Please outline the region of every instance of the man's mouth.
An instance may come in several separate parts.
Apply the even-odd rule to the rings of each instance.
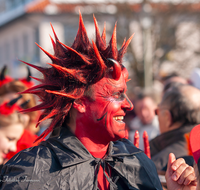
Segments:
[[[124,116],[114,116],[113,119],[118,122],[123,123]]]

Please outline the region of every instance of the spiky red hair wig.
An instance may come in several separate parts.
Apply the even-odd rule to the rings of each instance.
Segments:
[[[47,63],[52,67],[46,68],[37,66],[24,62],[28,65],[33,67],[43,74],[43,79],[35,79],[40,81],[42,83],[23,92],[26,93],[32,93],[38,95],[43,103],[25,111],[29,111],[44,110],[40,117],[37,125],[48,118],[52,119],[51,125],[43,133],[40,138],[45,138],[48,133],[56,127],[61,126],[67,116],[70,109],[74,101],[84,95],[89,86],[97,82],[105,76],[107,72],[113,65],[107,60],[110,58],[116,60],[122,68],[122,58],[133,36],[130,37],[127,41],[125,40],[120,50],[117,49],[116,32],[116,24],[112,36],[108,45],[106,45],[106,34],[105,25],[104,27],[102,35],[100,35],[98,24],[94,16],[94,22],[96,30],[96,42],[90,42],[83,22],[81,14],[80,14],[78,31],[74,41],[71,47],[67,46],[60,42],[52,26],[51,26],[55,37],[55,41],[51,38],[54,50],[54,55],[52,55],[39,46],[41,50],[49,56],[53,63]]]

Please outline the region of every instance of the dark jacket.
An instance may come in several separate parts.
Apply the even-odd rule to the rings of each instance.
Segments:
[[[188,149],[189,145],[188,146],[188,141],[187,137],[189,137],[189,134],[192,129],[195,126],[193,125],[185,125],[173,130],[169,131],[158,136],[152,140],[150,142],[151,160],[155,163],[157,170],[163,170],[164,167],[165,169],[168,162],[168,159],[169,153],[174,153],[176,157],[177,158],[189,155],[190,150]]]
[[[51,138],[43,142],[38,146],[24,150],[16,155],[4,165],[1,174],[1,180],[0,189],[12,190],[11,189],[17,190],[21,189],[42,190],[46,189],[51,190],[61,189],[64,190],[97,190],[97,175],[99,166],[111,168],[111,176],[106,176],[110,183],[110,190],[117,189],[119,190],[124,189],[130,189],[134,190],[138,189],[145,190],[160,190],[162,189],[155,166],[151,160],[140,150],[135,147],[128,139],[121,139],[120,141],[110,142],[107,155],[104,159],[94,158],[83,145],[70,131],[63,127],[61,131],[60,136]]]

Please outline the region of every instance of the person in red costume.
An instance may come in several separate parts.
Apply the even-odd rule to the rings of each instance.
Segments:
[[[29,121],[29,119],[28,115],[18,113],[18,111],[22,110],[21,106],[17,104],[17,101],[23,97],[20,95],[20,96],[10,101],[5,101],[0,104],[0,169],[7,160],[7,156],[6,155],[11,151],[16,151],[17,147],[16,146],[17,142],[22,135],[25,127],[26,127]]]
[[[17,79],[7,80],[12,78],[12,77],[5,75],[7,67],[5,66],[1,69],[0,76],[0,103],[4,101],[9,101],[19,96],[18,92],[20,92],[34,85],[33,81],[31,81],[31,74],[30,70],[28,66],[27,67],[28,74],[27,77]],[[37,119],[36,120],[38,113],[36,112],[31,112],[33,113],[24,114],[26,115],[24,116],[29,118],[28,126],[27,124],[25,129],[23,133],[17,143],[17,148],[15,151],[11,151],[6,155],[6,159],[8,160],[14,156],[14,155],[20,151],[33,146],[36,145],[34,142],[38,137],[38,136],[34,134],[38,129],[35,128],[35,126]],[[18,100],[17,104],[19,105],[23,104],[23,109],[32,107],[36,105],[36,100],[33,94],[25,94]]]
[[[106,43],[106,33],[105,26],[101,36],[95,16],[94,20],[96,31],[96,41],[90,42],[80,13],[79,30],[71,47],[60,42],[53,29],[56,42],[51,38],[54,50],[54,55],[51,55],[39,46],[51,59],[52,61],[47,68],[36,66],[26,62],[26,64],[35,68],[41,72],[44,77],[38,80],[42,83],[23,92],[39,95],[42,103],[25,111],[44,110],[39,119],[38,124],[50,118],[52,121],[49,127],[38,139],[43,139],[52,131],[51,137],[42,142],[37,146],[21,151],[5,164],[1,172],[1,178],[0,189],[72,189],[81,190],[85,189],[90,190],[138,189],[143,190],[153,189],[158,190],[162,189],[155,166],[151,160],[146,156],[144,152],[134,146],[127,138],[127,133],[123,119],[127,111],[133,109],[133,106],[126,94],[127,88],[126,83],[129,79],[127,70],[122,63],[122,59],[131,40],[132,36],[126,41],[126,39],[119,50],[117,49],[116,32],[116,24],[109,44]]]

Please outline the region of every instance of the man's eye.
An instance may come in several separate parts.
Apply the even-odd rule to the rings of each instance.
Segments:
[[[116,92],[118,93],[113,94],[113,97],[117,99],[120,99],[122,97],[122,93],[120,92]]]

